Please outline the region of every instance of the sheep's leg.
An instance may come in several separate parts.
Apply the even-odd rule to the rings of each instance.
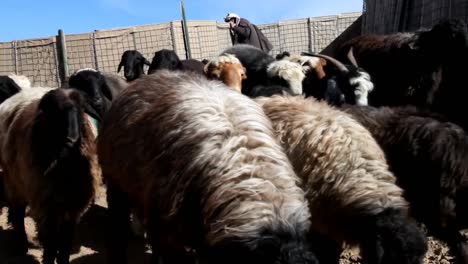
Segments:
[[[155,206],[151,206],[151,215],[149,216],[148,233],[148,238],[150,242],[152,250],[151,263],[154,264],[195,264],[196,262],[194,257],[190,255],[184,247],[180,247],[180,239],[170,235],[172,235],[173,229],[161,220],[159,210]],[[177,244],[173,244],[175,240]]]
[[[9,208],[8,219],[9,223],[12,225],[14,232],[15,238],[15,249],[18,249],[18,254],[23,255],[27,253],[28,249],[28,245],[27,236],[25,230],[24,222],[25,214],[25,206],[12,206]]]
[[[312,231],[309,236],[309,240],[311,244],[314,253],[319,261],[320,264],[338,264],[342,250],[342,248],[339,243],[327,237],[316,232]]]
[[[127,263],[127,248],[130,231],[130,216],[128,198],[124,193],[120,191],[118,187],[108,183],[107,188],[107,197],[109,216],[110,224],[109,222],[108,239],[108,263],[117,264],[123,264]]]
[[[43,260],[42,264],[54,264],[55,259],[57,255],[58,248],[59,242],[59,223],[55,216],[57,214],[54,212],[46,212],[46,218],[39,222],[38,233],[38,237],[43,247],[43,254],[42,258]]]
[[[69,264],[70,262],[69,260],[71,252],[73,240],[73,236],[75,227],[75,223],[72,221],[66,221],[61,225],[60,230],[60,244],[58,250],[57,263],[60,264]]]

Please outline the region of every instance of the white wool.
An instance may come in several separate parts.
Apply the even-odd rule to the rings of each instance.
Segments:
[[[362,71],[358,71],[359,75],[360,76],[356,77],[350,79],[350,83],[352,86],[356,86],[356,88],[354,92],[356,97],[356,104],[365,106],[368,105],[368,95],[374,88],[374,84],[372,83],[370,75],[367,73]]]
[[[82,68],[84,69],[79,69],[75,71],[72,75],[72,76],[78,74],[79,72],[86,71],[99,72],[95,69],[91,68]]]
[[[242,65],[242,64],[236,56],[232,54],[226,53],[215,58],[208,63],[211,64],[217,67],[221,64],[226,63],[238,64]]]
[[[7,76],[11,79],[22,89],[30,88],[31,86],[31,82],[27,77],[23,75],[10,74]]]
[[[297,95],[302,95],[302,82],[305,77],[302,67],[297,63],[292,62],[288,60],[278,60],[280,61],[275,61],[268,65],[267,71],[268,77],[273,77],[277,76],[287,81],[288,82],[293,93]]]

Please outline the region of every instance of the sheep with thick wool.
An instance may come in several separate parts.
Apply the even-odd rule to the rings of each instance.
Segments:
[[[403,196],[403,190],[396,185],[394,176],[388,169],[384,154],[369,132],[350,116],[329,106],[324,102],[319,102],[312,98],[274,96],[256,99],[272,122],[278,139],[282,144],[296,172],[303,182],[310,206],[312,229],[311,238],[318,254],[320,263],[338,263],[342,243],[360,246],[362,256],[369,263],[421,263],[427,249],[425,236],[407,216],[407,203]]]
[[[18,243],[18,248],[21,253],[27,253],[28,247],[24,224],[26,206],[30,207],[30,214],[37,224],[38,237],[43,247],[43,264],[55,263],[62,264],[69,263],[74,227],[94,197],[97,180],[100,174],[91,126],[83,111],[83,103],[80,94],[73,90],[34,87],[23,90],[10,98],[0,105],[0,163],[4,171],[4,186],[6,199],[9,209],[8,218],[13,227]]]
[[[119,232],[128,228],[128,214],[130,206],[145,219],[153,252],[161,257],[164,263],[193,263],[193,256],[187,255],[186,247],[194,250],[203,263],[315,263],[314,255],[307,248],[305,237],[310,225],[310,215],[305,195],[288,159],[274,137],[270,122],[258,105],[250,99],[228,88],[220,82],[212,81],[193,73],[160,71],[136,81],[117,98],[104,119],[102,130],[98,139],[99,158],[108,187],[107,191],[110,216],[113,220],[110,242],[110,263],[126,263],[124,238]]]
[[[398,184],[405,190],[405,197],[410,202],[412,215],[419,221],[425,224],[432,235],[447,242],[460,263],[468,263],[468,246],[464,237],[460,234],[461,230],[468,228],[468,137],[462,128],[429,113],[421,112],[413,107],[380,108],[347,106],[343,110],[349,113],[364,126],[369,130],[385,152],[391,168],[398,180]]]

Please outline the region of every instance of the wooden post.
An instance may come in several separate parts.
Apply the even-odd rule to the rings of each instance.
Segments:
[[[67,51],[65,37],[64,31],[61,29],[59,29],[58,34],[60,48],[59,51],[59,60],[61,63],[61,70],[63,75],[62,78],[62,82],[66,80],[69,76],[69,72],[67,55]]]
[[[182,23],[184,39],[186,51],[186,55],[187,59],[191,59],[192,58],[190,44],[189,39],[189,35],[187,23],[186,18],[184,5],[183,0],[181,0],[180,4],[182,17]]]

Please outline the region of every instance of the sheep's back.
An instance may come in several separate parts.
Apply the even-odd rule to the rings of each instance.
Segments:
[[[432,221],[442,221],[447,223],[454,222],[457,191],[463,188],[468,188],[468,145],[468,138],[465,131],[460,127],[452,123],[444,121],[443,117],[409,107],[386,108],[356,107],[349,106],[345,111],[351,114],[370,131],[385,151],[387,157],[392,170],[398,178],[399,184],[406,190],[405,195],[412,204],[415,215],[419,218]],[[444,208],[436,213],[442,213],[442,217],[434,215],[434,208],[440,207]],[[424,188],[421,188],[421,182],[424,182]]]
[[[402,190],[395,185],[395,178],[389,171],[382,151],[368,131],[346,114],[332,108],[325,103],[318,102],[313,99],[305,99],[301,97],[273,97],[259,100],[268,117],[272,120],[273,125],[297,173],[304,180],[305,189],[308,194],[312,216],[312,226],[319,229],[323,232],[336,232],[334,236],[342,236],[348,229],[343,227],[358,220],[361,215],[375,215],[388,208],[406,209],[407,204],[402,197]],[[331,224],[336,228],[328,228]]]
[[[278,216],[301,229],[306,229],[308,225],[308,213],[302,190],[297,185],[298,181],[287,158],[273,137],[270,123],[259,107],[250,99],[229,89],[221,83],[205,80],[192,74],[161,71],[136,81],[115,101],[104,121],[98,145],[100,159],[105,177],[125,191],[146,212],[155,208],[164,216],[187,228],[193,226],[187,233],[194,232],[204,221],[208,242],[213,243],[227,235],[226,230],[233,229],[231,234],[253,235],[253,230]],[[200,208],[199,212],[186,223],[182,216],[191,208]]]

